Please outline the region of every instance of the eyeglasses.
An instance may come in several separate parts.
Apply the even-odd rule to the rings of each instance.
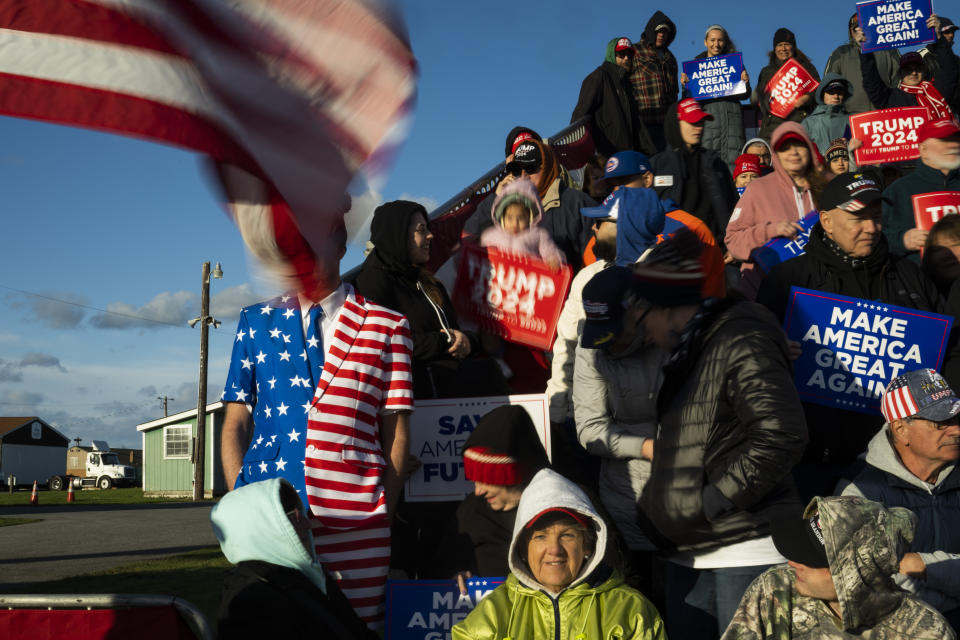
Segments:
[[[922,421],[928,423],[938,431],[942,431],[954,426],[960,425],[960,416],[955,416],[942,421],[935,421],[922,418],[916,418],[910,417],[906,418],[907,423],[912,423],[916,421]]]

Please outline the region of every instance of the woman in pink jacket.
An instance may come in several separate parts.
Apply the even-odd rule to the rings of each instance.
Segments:
[[[731,216],[726,230],[725,243],[732,257],[741,262],[741,292],[750,299],[754,298],[763,274],[757,271],[750,257],[752,251],[777,237],[793,238],[802,228],[798,221],[817,207],[817,200],[824,183],[814,144],[801,124],[787,121],[776,128],[771,138],[773,172],[752,181],[743,194]]]

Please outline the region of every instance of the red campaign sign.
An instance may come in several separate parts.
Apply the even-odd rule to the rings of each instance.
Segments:
[[[819,82],[814,79],[804,67],[791,58],[785,62],[767,84],[764,90],[770,95],[770,113],[780,118],[786,119],[793,109],[795,100],[801,96],[813,91],[819,86]]]
[[[930,230],[933,225],[946,215],[960,213],[960,191],[943,191],[912,195],[912,200],[916,225],[919,229]]]
[[[858,166],[865,165],[907,161],[918,158],[917,130],[928,118],[926,109],[922,107],[901,107],[889,109],[879,110],[850,115],[850,126],[853,137],[860,139],[864,144],[855,150],[855,159]]]
[[[454,290],[454,303],[459,313],[476,321],[482,330],[501,336],[510,341],[545,350],[551,349],[557,324],[573,273],[568,265],[555,272],[542,261],[523,255],[468,244],[464,246]]]

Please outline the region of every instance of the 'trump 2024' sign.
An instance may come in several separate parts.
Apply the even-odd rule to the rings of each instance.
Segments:
[[[557,324],[571,279],[571,268],[563,265],[558,271],[551,270],[544,262],[526,256],[473,245],[464,245],[454,292],[454,304],[463,316],[474,319],[482,329],[511,341],[546,350],[551,348]]]
[[[916,225],[919,229],[930,230],[934,224],[946,215],[956,214],[960,213],[960,191],[940,191],[913,195],[912,200]]]
[[[772,77],[764,89],[770,95],[770,113],[780,118],[786,118],[793,110],[796,99],[815,90],[820,85],[801,64],[790,57]]]
[[[879,110],[850,115],[849,120],[853,136],[863,141],[863,145],[855,150],[855,159],[859,166],[911,160],[919,157],[917,131],[928,118],[926,109],[922,107],[900,107],[889,109]]]
[[[934,31],[926,26],[926,20],[932,13],[932,0],[873,0],[856,4],[859,23],[864,32],[866,39],[862,46],[862,52],[869,52],[934,42],[936,38]]]
[[[829,293],[792,287],[785,323],[788,339],[802,343],[802,353],[795,363],[795,381],[802,401],[873,414],[880,414],[880,399],[888,381],[904,372],[926,367],[940,369],[953,320],[947,316]]]

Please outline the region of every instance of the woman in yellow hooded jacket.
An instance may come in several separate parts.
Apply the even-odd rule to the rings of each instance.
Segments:
[[[601,563],[608,537],[606,525],[586,496],[578,487],[550,469],[537,472],[524,492],[519,503],[509,555],[511,574],[506,581],[480,602],[467,618],[452,628],[452,640],[518,640],[530,638],[562,640],[667,640],[664,625],[655,607],[639,592],[625,584],[622,575]]]

